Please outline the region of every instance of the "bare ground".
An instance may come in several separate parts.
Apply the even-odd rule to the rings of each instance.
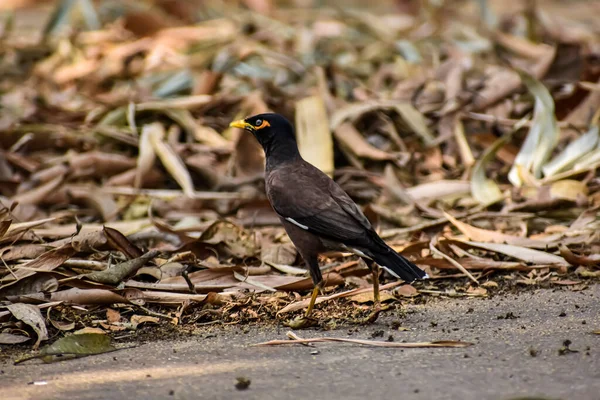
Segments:
[[[441,299],[422,305],[408,306],[406,315],[388,313],[373,325],[365,327],[346,327],[330,331],[316,329],[299,332],[302,337],[332,336],[369,339],[375,336],[401,341],[460,340],[473,342],[474,346],[463,349],[404,349],[375,348],[340,344],[318,344],[314,348],[302,346],[252,347],[257,342],[285,338],[285,328],[256,326],[200,329],[199,334],[184,340],[157,340],[138,347],[98,356],[52,364],[31,363],[15,366],[6,362],[0,364],[2,399],[115,399],[120,398],[173,399],[339,399],[456,399],[511,399],[523,396],[536,396],[546,399],[600,400],[600,336],[591,332],[600,329],[600,284],[583,291],[545,289],[487,299]],[[235,388],[236,377],[245,377],[251,381],[249,388],[242,391]],[[578,352],[565,352],[564,340],[572,341],[569,348]],[[398,325],[410,330],[399,330]]]

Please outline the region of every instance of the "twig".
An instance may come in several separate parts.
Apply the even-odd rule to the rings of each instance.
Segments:
[[[373,290],[371,286],[367,288],[362,288],[354,289],[347,291],[328,296],[321,296],[316,298],[315,305],[326,301],[332,300],[337,298],[346,297],[371,291]],[[308,307],[310,300],[309,298],[288,305],[279,311],[278,311],[277,315],[281,314],[302,309]],[[404,283],[404,281],[397,281],[381,286],[380,285],[380,290],[385,290],[393,288],[400,285]]]
[[[459,263],[458,262],[442,252],[435,247],[433,240],[431,241],[430,242],[429,247],[432,253],[437,255],[445,259],[453,265],[467,276],[474,282],[478,284],[478,282],[476,278],[474,278],[472,274],[467,270]]]
[[[274,340],[255,344],[252,346],[263,346],[278,345],[299,344],[304,345],[312,343],[325,342],[338,342],[365,345],[366,346],[397,348],[429,348],[433,347],[446,348],[462,348],[472,346],[473,343],[458,341],[444,341],[422,342],[403,343],[397,342],[375,341],[370,340],[339,338],[332,337],[314,338],[302,339],[294,335],[292,331],[286,334],[293,339],[289,340]]]

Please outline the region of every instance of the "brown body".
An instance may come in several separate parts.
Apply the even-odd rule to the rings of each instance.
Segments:
[[[318,263],[318,255],[325,250],[341,250],[354,252],[363,258],[374,274],[374,291],[378,294],[377,283],[378,265],[384,266],[392,274],[409,282],[428,277],[423,271],[390,248],[378,235],[360,209],[338,184],[317,168],[307,162],[300,156],[291,124],[282,116],[275,114],[262,114],[234,122],[230,125],[251,131],[266,152],[266,169],[265,174],[266,194],[274,210],[278,214],[287,233],[309,268],[312,279],[318,289],[322,284],[322,276]],[[312,308],[317,291],[314,291],[308,314]]]

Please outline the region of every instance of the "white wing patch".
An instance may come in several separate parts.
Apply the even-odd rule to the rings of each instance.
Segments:
[[[401,279],[400,276],[399,276],[389,268],[384,266],[381,267],[385,270],[391,275],[398,279]]]
[[[304,230],[308,230],[309,229],[308,226],[301,224],[296,221],[292,218],[288,217],[284,218],[289,222],[290,222],[295,225]]]

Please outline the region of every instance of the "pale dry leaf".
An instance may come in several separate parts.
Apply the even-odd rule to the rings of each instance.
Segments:
[[[30,304],[16,303],[14,304],[8,304],[6,307],[16,319],[20,320],[31,327],[36,332],[37,340],[32,348],[37,349],[42,341],[48,340],[48,333],[44,318],[41,313],[39,308]]]
[[[542,168],[549,158],[558,141],[559,135],[559,130],[555,114],[554,100],[548,90],[541,82],[524,72],[520,72],[521,79],[525,84],[530,92],[535,97],[534,106],[534,111],[531,128],[516,158],[513,166],[509,172],[508,177],[512,184],[519,187],[524,183],[522,174],[520,173],[519,168],[523,168],[523,170],[529,172],[537,179],[541,178]]]
[[[463,241],[462,242],[471,246],[503,254],[533,264],[554,264],[566,266],[570,264],[562,257],[556,255],[541,251],[518,246],[508,244],[490,243]]]
[[[351,123],[342,123],[334,130],[334,134],[338,142],[342,148],[356,156],[362,158],[366,158],[376,160],[390,160],[394,158],[392,155],[371,145],[366,140]]]
[[[164,134],[164,127],[159,123],[153,123],[148,126],[144,126],[142,130],[148,130],[149,139],[153,149],[159,159],[165,168],[183,190],[184,193],[189,197],[194,197],[195,191],[191,177],[184,163],[174,150],[163,140]]]
[[[304,159],[331,177],[334,170],[334,162],[333,141],[329,127],[329,123],[324,101],[318,96],[312,96],[300,100],[296,102],[295,122],[297,142],[300,153]]]

